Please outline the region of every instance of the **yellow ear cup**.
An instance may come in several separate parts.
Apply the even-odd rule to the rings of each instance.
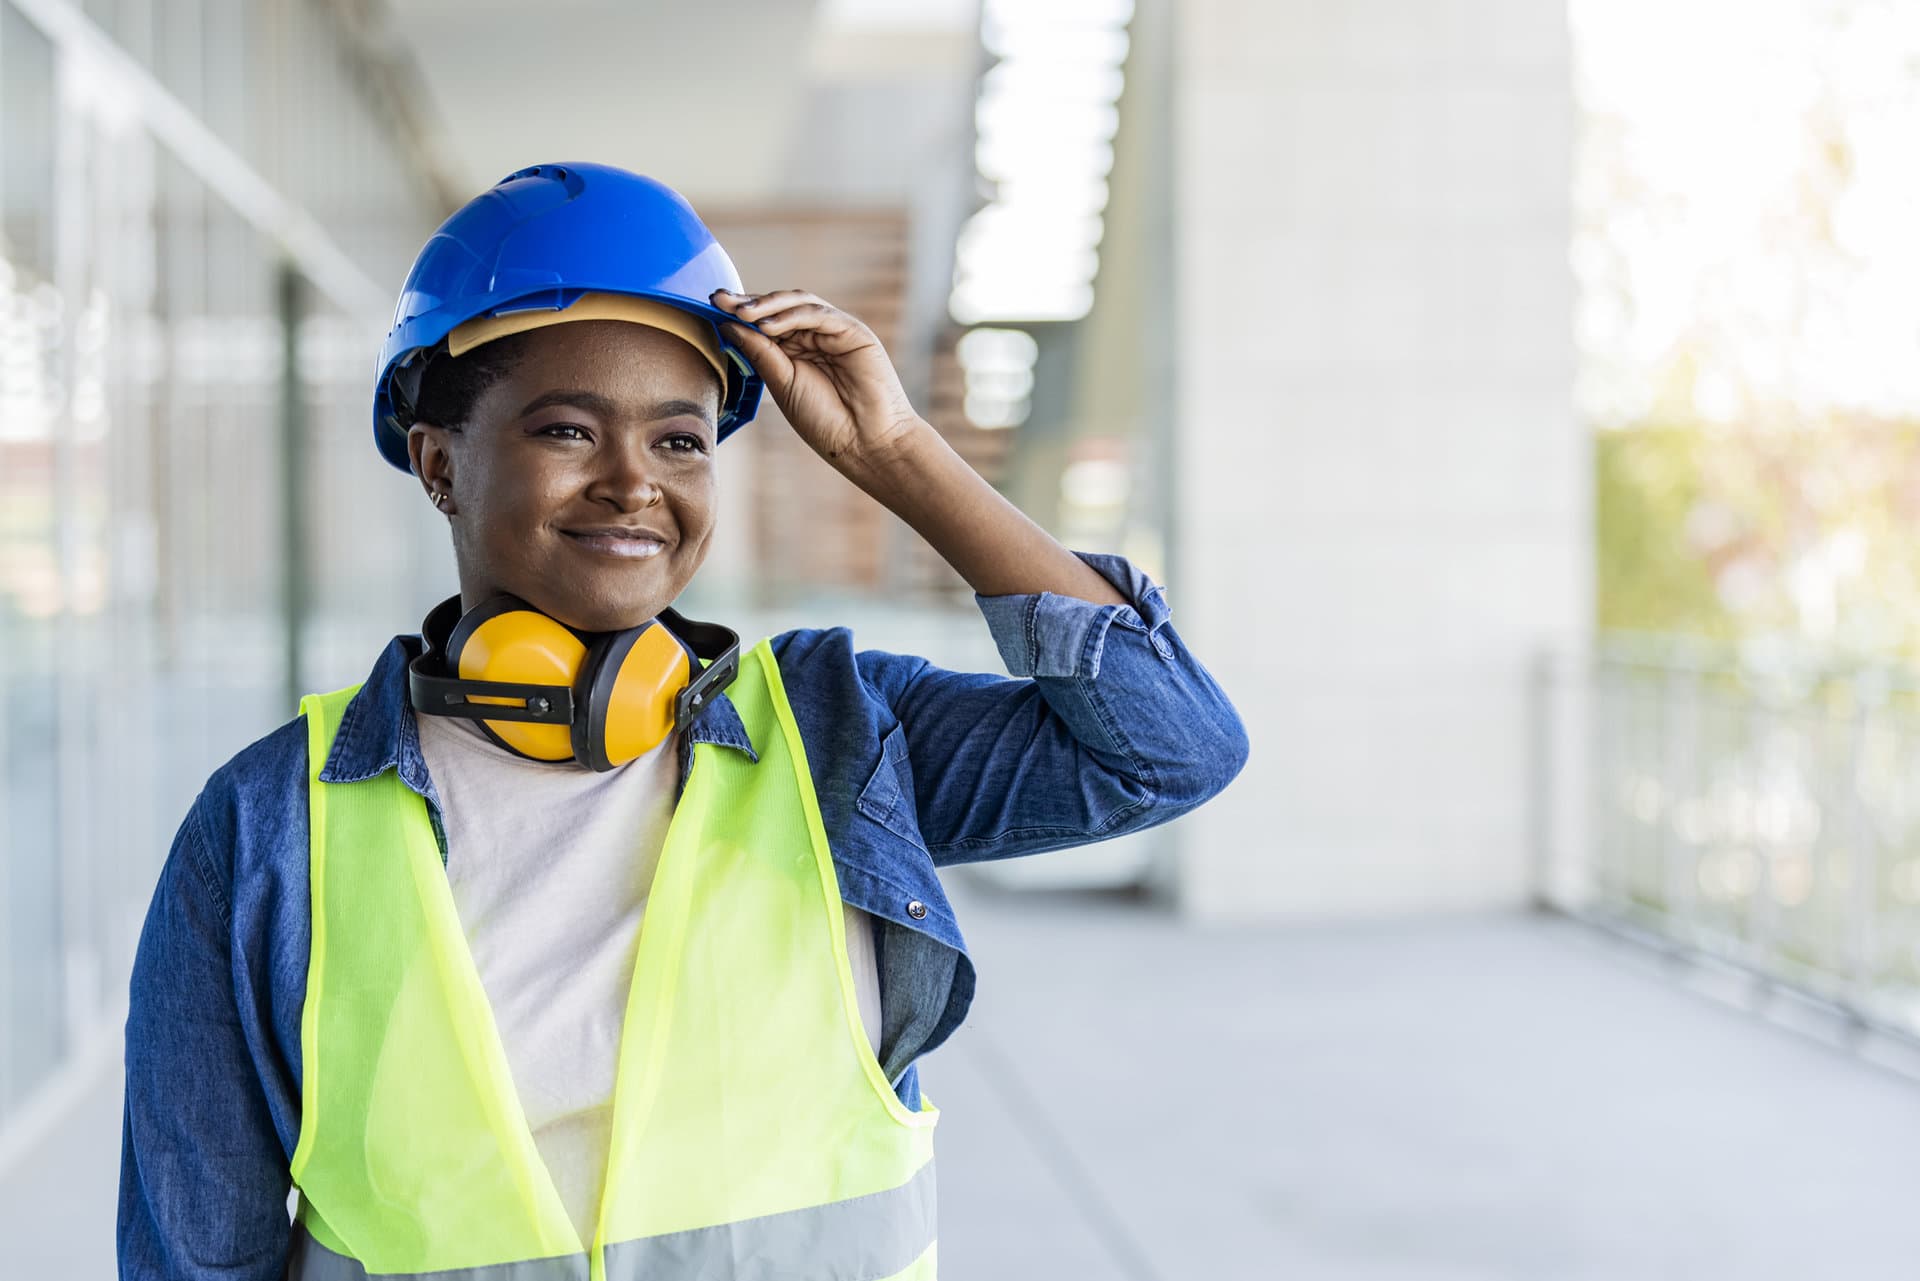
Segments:
[[[529,609],[512,609],[482,620],[468,632],[457,648],[457,673],[462,679],[545,684],[570,688],[587,654],[586,647],[570,630],[552,618]],[[529,757],[545,761],[571,761],[574,757],[569,726],[488,720],[481,722],[503,743]],[[474,695],[472,703],[512,704],[515,700]]]
[[[692,668],[684,647],[665,627],[656,623],[640,630],[624,653],[608,654],[607,661],[618,665],[611,673],[599,673],[593,700],[594,720],[599,721],[604,707],[604,728],[594,725],[601,739],[606,767],[617,766],[640,756],[666,739],[673,729],[676,696],[692,680]]]

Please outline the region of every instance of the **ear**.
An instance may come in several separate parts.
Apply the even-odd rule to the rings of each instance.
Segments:
[[[450,446],[453,433],[446,428],[435,424],[416,422],[408,429],[408,452],[412,471],[419,477],[429,491],[451,493],[454,486],[454,460]]]

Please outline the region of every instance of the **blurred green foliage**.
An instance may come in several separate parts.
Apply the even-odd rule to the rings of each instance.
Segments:
[[[1599,618],[1602,629],[1685,635],[1726,643],[1770,635],[1818,644],[1842,653],[1920,655],[1920,422],[1844,421],[1807,429],[1767,430],[1653,426],[1603,430],[1595,442]]]

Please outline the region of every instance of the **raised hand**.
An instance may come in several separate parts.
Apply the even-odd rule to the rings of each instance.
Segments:
[[[857,318],[802,290],[782,290],[754,297],[719,290],[710,297],[715,306],[749,324],[724,322],[725,336],[750,360],[793,429],[817,452],[843,470],[877,463],[924,425],[909,402],[893,364],[873,331]]]

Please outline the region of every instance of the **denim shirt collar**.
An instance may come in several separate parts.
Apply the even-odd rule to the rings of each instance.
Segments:
[[[392,767],[404,784],[439,807],[439,799],[432,785],[420,745],[417,722],[407,694],[407,667],[423,647],[419,636],[407,635],[393,638],[345,710],[327,760],[318,777],[320,782],[345,783],[367,780]],[[712,699],[690,729],[691,741],[736,749],[756,763],[759,759],[738,713],[723,692]]]

